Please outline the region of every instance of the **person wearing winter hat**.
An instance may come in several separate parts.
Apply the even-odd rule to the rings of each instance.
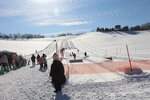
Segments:
[[[59,57],[57,53],[54,53],[53,58],[53,62],[51,66],[50,75],[48,76],[52,77],[52,82],[54,86],[55,90],[54,92],[56,92],[56,93],[60,91],[61,91],[61,85],[62,85],[66,82],[66,78],[64,74],[64,67],[62,63],[61,62],[60,60],[59,62]]]

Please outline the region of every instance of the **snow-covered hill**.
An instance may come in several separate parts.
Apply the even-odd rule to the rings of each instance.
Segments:
[[[127,60],[126,48],[126,44],[128,44],[132,59],[141,59],[141,60],[145,59],[149,60],[150,54],[149,56],[150,49],[149,45],[150,39],[150,31],[142,31],[137,34],[133,35],[120,32],[105,34],[107,33],[95,32],[89,33],[78,36],[68,37],[51,38],[23,41],[12,41],[0,40],[0,50],[8,50],[17,52],[20,54],[26,55],[34,53],[36,49],[40,55],[44,53],[48,55],[48,70],[44,72],[39,71],[39,65],[34,66],[36,67],[31,67],[31,65],[28,65],[17,70],[6,73],[0,76],[0,100],[142,100],[140,99],[146,100],[150,99],[149,92],[150,94],[150,74],[149,70],[143,70],[143,73],[138,75],[132,75],[130,76],[122,72],[103,73],[93,74],[89,74],[71,75],[67,76],[67,82],[62,89],[62,92],[55,94],[54,89],[51,83],[51,79],[49,77],[50,66],[52,62],[52,57],[51,59],[52,54],[56,51],[56,41],[58,44],[58,48],[69,47],[65,52],[65,58],[62,62],[69,65],[68,60],[74,58],[69,56],[69,52],[73,52],[77,53],[77,58],[84,58],[84,54],[85,50],[89,56],[88,60],[85,59],[82,63],[93,63],[89,61],[91,60],[97,62],[106,62],[106,59],[103,58],[107,56],[111,56],[114,58],[113,62],[120,60]],[[25,57],[30,58],[30,55]],[[62,47],[62,40],[64,45]]]
[[[149,36],[150,38],[150,31],[139,31],[141,32],[137,32],[136,36],[134,33],[133,35],[122,32],[110,32],[109,34],[100,32],[96,32],[84,34],[80,36],[79,37],[72,40],[77,48],[84,52],[86,51],[89,55],[96,56],[102,56],[100,57],[108,56],[112,56],[118,58],[127,58],[126,44],[127,45],[128,45],[131,56],[134,59],[141,58],[139,59],[149,58],[150,56],[150,46],[149,48],[148,44],[150,41]]]

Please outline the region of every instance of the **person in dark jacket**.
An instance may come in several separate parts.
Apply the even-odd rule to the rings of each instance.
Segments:
[[[31,57],[32,65],[33,66],[35,66],[35,60],[36,58],[33,53]]]
[[[43,68],[46,69],[47,69],[47,58],[46,60],[47,55],[45,54],[43,54],[41,58],[43,63]]]
[[[73,55],[74,59],[76,59],[76,54],[74,52]]]
[[[64,74],[64,67],[62,63],[61,62],[60,60],[59,62],[59,58],[57,54],[55,53],[53,56],[53,62],[51,66],[51,68],[50,75],[48,75],[52,77],[52,82],[54,86],[55,90],[54,92],[56,92],[56,93],[60,91],[61,91],[61,85],[63,85],[65,83],[66,79],[65,75]]]
[[[12,55],[9,54],[8,56],[7,54],[8,62],[9,69],[13,69],[12,66],[13,65],[12,62]]]
[[[85,57],[87,57],[87,53],[85,51],[84,53]]]

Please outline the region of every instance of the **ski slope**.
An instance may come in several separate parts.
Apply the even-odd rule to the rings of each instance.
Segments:
[[[142,31],[134,35],[127,34],[122,32],[111,33],[107,34],[106,33],[94,32],[85,34],[78,36],[70,36],[55,38],[49,38],[29,40],[19,41],[20,40],[11,42],[4,40],[0,40],[0,46],[1,44],[0,50],[12,50],[19,53],[24,55],[28,59],[30,58],[30,54],[34,53],[37,54],[38,53],[40,54],[44,53],[48,55],[47,59],[48,61],[48,69],[44,72],[39,71],[39,65],[34,66],[36,67],[31,67],[31,65],[28,65],[19,69],[15,71],[10,71],[10,72],[0,76],[0,100],[117,100],[142,100],[140,99],[149,100],[150,98],[149,94],[150,92],[150,74],[149,70],[143,70],[143,74],[137,74],[129,76],[123,72],[99,73],[91,74],[67,75],[67,83],[62,87],[62,92],[55,94],[54,89],[51,83],[51,78],[47,77],[49,76],[50,66],[52,62],[52,55],[56,50],[56,41],[59,49],[64,48],[68,48],[65,51],[65,59],[62,60],[63,64],[66,64],[71,67],[71,65],[68,60],[74,59],[71,55],[69,57],[70,52],[75,52],[77,55],[77,59],[84,59],[82,63],[73,63],[77,65],[80,64],[111,62],[122,61],[127,60],[126,47],[126,43],[129,47],[132,60],[145,60],[145,59],[149,60],[149,56],[150,49],[149,45],[150,31]],[[113,56],[113,61],[104,58],[109,56]],[[84,55],[85,50],[89,56],[85,60]],[[36,53],[35,52],[35,50],[39,51]],[[12,44],[16,46],[11,46]]]

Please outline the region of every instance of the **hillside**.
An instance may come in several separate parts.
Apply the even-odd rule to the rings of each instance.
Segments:
[[[143,66],[149,66],[149,60],[150,54],[149,56],[150,49],[149,45],[150,39],[150,31],[142,31],[138,34],[134,35],[123,33],[118,33],[108,34],[99,32],[95,32],[89,33],[74,37],[67,37],[51,38],[23,41],[10,41],[0,40],[0,46],[1,44],[0,50],[11,50],[27,56],[24,56],[29,60],[31,56],[30,54],[35,53],[35,55],[40,54],[40,55],[44,53],[49,57],[47,57],[48,65],[48,69],[44,72],[39,71],[39,65],[34,66],[33,68],[31,64],[16,70],[11,71],[0,76],[0,100],[117,100],[139,100],[143,99],[145,100],[149,100],[150,96],[149,95],[150,83],[149,85],[150,79],[150,69],[144,70],[142,69],[143,73],[139,73],[132,75],[128,75],[125,73],[120,71],[120,72],[114,71],[109,69],[110,66],[107,66],[107,70],[112,72],[108,72],[98,73],[106,69],[104,65],[109,65],[120,62],[122,63],[127,62],[126,44],[128,45],[132,60],[146,60],[146,62],[134,62],[138,65]],[[65,66],[69,72],[69,75],[66,72],[67,82],[62,89],[62,92],[58,93],[53,93],[54,89],[51,83],[51,78],[47,76],[49,76],[50,68],[52,61],[51,57],[56,50],[56,41],[59,49],[66,48],[64,58],[62,62]],[[69,60],[72,60],[73,58],[70,54],[71,51],[77,54],[77,59],[83,59],[83,62],[75,63],[69,63]],[[94,72],[96,70],[97,73],[80,73],[81,70]],[[105,57],[110,57],[108,56],[113,56],[113,60],[105,59]],[[85,58],[84,53],[86,51],[89,57]],[[90,64],[96,64],[97,66],[89,67]],[[123,65],[119,64],[117,66],[121,67]],[[34,50],[38,50],[37,54]],[[111,67],[117,68],[115,65]],[[103,70],[101,65],[105,68]],[[87,66],[83,65],[87,64]]]

